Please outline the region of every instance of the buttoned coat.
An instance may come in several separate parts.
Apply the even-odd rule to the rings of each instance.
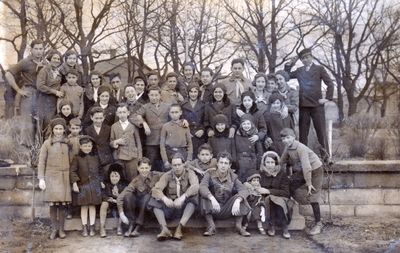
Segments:
[[[92,125],[84,129],[84,132],[91,137],[92,137],[95,143],[98,155],[99,155],[100,163],[103,166],[109,164],[113,162],[112,151],[112,150],[109,144],[110,144],[110,139],[111,127],[105,124],[102,124],[99,134],[98,135],[92,123]]]

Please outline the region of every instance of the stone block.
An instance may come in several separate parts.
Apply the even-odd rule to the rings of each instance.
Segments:
[[[22,190],[32,190],[32,184],[35,183],[35,189],[39,191],[40,191],[39,187],[38,186],[38,182],[37,178],[34,178],[31,176],[18,176],[16,182],[16,188]],[[34,183],[33,180],[34,179]]]
[[[32,207],[30,206],[0,206],[0,219],[21,218],[32,218]],[[36,206],[34,210],[35,217],[40,218],[48,218],[49,216],[49,207],[47,206]]]
[[[4,177],[0,177],[0,190],[11,190],[15,188],[16,182],[16,177],[12,176],[2,176]]]
[[[350,217],[355,216],[355,205],[333,205],[331,206],[332,216],[337,217]],[[307,216],[313,216],[313,214],[312,209],[310,205],[301,205],[300,208],[300,214]],[[329,217],[329,205],[320,205],[321,214],[323,218]]]
[[[32,191],[18,190],[14,190],[12,191],[0,191],[0,206],[13,206],[28,205],[30,206],[32,202],[32,198],[33,194]],[[41,192],[37,191],[36,193],[35,191],[35,204],[38,205],[43,205],[43,194],[45,193]]]
[[[400,218],[400,205],[357,205],[355,208],[355,215],[360,217],[364,216],[383,217],[393,217]]]
[[[33,175],[34,173],[34,171],[30,168],[25,165],[13,165],[9,167],[1,167],[0,170],[0,176],[12,176]]]
[[[395,205],[400,204],[400,190],[398,189],[385,189],[384,192],[384,203],[390,205]]]
[[[354,186],[354,173],[333,173],[335,174],[331,175],[330,182],[331,189],[351,188],[355,187]],[[323,184],[323,188],[326,189],[328,188],[328,178],[325,173]]]
[[[340,161],[336,162],[333,166],[333,170],[337,172],[341,171],[342,172],[400,172],[400,160],[386,160],[382,161],[370,160],[362,160],[360,161]]]
[[[384,204],[384,194],[382,189],[331,189],[330,196],[331,204],[336,205],[354,205],[358,204],[361,205],[365,205]]]
[[[354,187],[359,188],[395,188],[400,187],[400,174],[396,173],[358,173],[354,174]]]

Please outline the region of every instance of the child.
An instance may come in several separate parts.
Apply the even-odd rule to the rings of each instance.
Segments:
[[[138,76],[134,78],[134,87],[137,93],[136,99],[139,103],[144,104],[149,102],[148,93],[147,95],[146,86],[146,79],[141,76]]]
[[[111,127],[104,123],[104,112],[102,108],[94,105],[88,113],[89,113],[92,124],[84,129],[84,132],[94,140],[95,145],[100,161],[100,165],[104,168],[113,162],[112,151],[110,145],[110,139]]]
[[[146,155],[153,163],[155,170],[162,171],[162,162],[160,154],[160,135],[162,126],[168,121],[169,105],[165,103],[160,101],[160,89],[156,86],[151,86],[148,91],[149,97],[150,102],[146,104],[136,112],[139,122],[138,127],[143,127],[145,131],[146,137]]]
[[[110,103],[111,90],[110,87],[103,85],[98,88],[98,101],[93,105],[95,106],[99,106],[103,109],[104,113],[104,123],[110,126],[115,123],[116,117],[115,113],[116,111],[116,107]],[[83,121],[84,126],[89,126],[90,124],[90,115],[91,114],[87,113]]]
[[[64,61],[60,67],[60,72],[62,76],[62,83],[68,82],[67,81],[66,77],[69,70],[74,70],[78,73],[78,77],[77,84],[82,87],[84,83],[83,82],[82,78],[83,74],[83,71],[82,66],[78,65],[78,55],[76,51],[74,50],[69,50],[65,52],[64,57]]]
[[[100,209],[100,237],[106,237],[105,223],[106,221],[107,213],[111,208],[116,209],[117,199],[119,195],[124,189],[126,186],[125,180],[123,178],[122,170],[123,170],[122,166],[118,163],[110,164],[105,182],[105,187],[102,194],[102,201]],[[121,219],[118,224],[117,233],[118,235],[122,235]]]
[[[102,200],[101,188],[104,188],[102,177],[103,173],[101,172],[99,159],[94,147],[94,141],[90,136],[84,135],[79,139],[80,147],[80,153],[74,157],[71,166],[71,181],[73,188],[74,194],[76,194],[77,205],[81,207],[82,236],[87,237],[88,233],[87,225],[88,223],[88,212],[89,214],[90,236],[95,236],[96,205],[100,205]]]
[[[66,99],[61,99],[58,105],[58,114],[54,117],[57,118],[63,118],[66,122],[67,125],[69,125],[71,119],[75,118],[75,117],[72,112],[73,110],[73,106],[71,101]]]
[[[117,114],[119,121],[113,124],[111,128],[110,141],[110,146],[115,149],[114,152],[114,159],[120,162],[124,169],[124,177],[126,181],[130,182],[137,174],[137,165],[138,161],[142,156],[142,149],[138,130],[136,128],[133,124],[128,121],[129,112],[126,103],[119,103],[117,110]]]
[[[269,227],[267,232],[269,236],[275,236],[275,226],[280,225],[283,229],[283,237],[287,239],[291,238],[288,229],[288,224],[290,223],[292,211],[293,201],[289,199],[290,195],[289,190],[289,179],[284,169],[281,169],[280,160],[278,154],[272,151],[267,151],[263,156],[261,160],[259,186],[256,187],[256,190],[262,189],[268,196],[264,198],[267,219],[269,223]]]
[[[208,104],[212,102],[213,98],[213,90],[214,86],[213,79],[214,74],[212,70],[209,68],[207,67],[201,70],[201,84],[200,90],[201,92],[200,99],[204,104]]]
[[[268,74],[267,77],[266,91],[270,94],[274,93],[273,92],[277,91],[278,88],[277,81],[275,74]]]
[[[250,193],[247,200],[251,208],[251,210],[247,216],[246,226],[244,224],[244,229],[248,228],[248,223],[255,219],[259,232],[263,235],[267,235],[263,227],[263,221],[264,223],[266,218],[265,215],[265,204],[263,200],[264,198],[269,192],[267,189],[261,187],[260,182],[260,178],[261,178],[260,174],[256,173],[248,177],[244,184],[248,189]]]
[[[171,164],[169,162],[172,156],[176,153],[181,153],[185,159],[189,161],[192,160],[193,154],[193,149],[191,137],[189,128],[183,126],[181,118],[182,112],[181,106],[178,104],[174,104],[170,106],[169,115],[171,120],[163,125],[160,136],[160,150],[162,159],[164,164],[164,168],[169,169]]]
[[[235,142],[233,138],[229,138],[228,122],[228,118],[223,114],[218,114],[213,117],[212,122],[213,129],[214,133],[212,137],[208,139],[208,143],[211,147],[213,151],[213,153],[218,154],[225,151],[229,153],[232,157],[232,161],[236,161],[236,153]],[[232,164],[233,169],[235,169],[235,164]]]
[[[236,133],[235,138],[236,156],[236,160],[238,168],[238,172],[237,173],[240,181],[245,182],[246,178],[252,174],[253,174],[256,169],[259,165],[259,160],[263,153],[261,141],[258,140],[254,142],[251,141],[251,137],[257,134],[257,129],[254,125],[253,120],[253,116],[246,114],[240,118],[240,126]]]
[[[56,118],[50,121],[51,134],[49,138],[45,140],[40,150],[38,166],[38,171],[39,187],[44,193],[44,201],[50,204],[50,215],[52,230],[50,235],[50,239],[53,240],[58,236],[62,239],[66,237],[64,230],[64,226],[66,205],[71,201],[71,191],[69,173],[70,173],[69,154],[69,147],[65,137],[66,123],[64,119]]]
[[[213,102],[205,107],[205,112],[204,123],[205,129],[206,127],[208,137],[212,137],[214,135],[214,131],[211,125],[211,121],[214,116],[218,114],[224,114],[227,118],[228,121],[226,127],[229,127],[229,138],[233,138],[237,127],[233,122],[233,118],[236,112],[235,111],[236,107],[230,101],[226,93],[226,87],[222,84],[218,84],[214,86],[213,95]]]
[[[172,72],[172,73],[167,74],[166,79],[166,81],[162,87],[161,92],[161,101],[162,101],[169,104],[173,104],[183,102],[184,98],[181,93],[180,94],[177,87],[178,81],[178,76],[177,74]]]
[[[136,237],[140,235],[139,230],[143,226],[145,215],[146,208],[151,196],[151,190],[159,180],[162,174],[161,172],[151,171],[151,162],[148,158],[144,157],[141,159],[139,159],[138,168],[139,175],[134,178],[130,183],[117,198],[117,205],[120,219],[126,224],[129,224],[129,229],[125,233],[126,238],[130,236]],[[136,214],[136,211],[137,207],[140,213]],[[135,227],[133,231],[134,225]]]
[[[280,133],[283,142],[285,146],[285,151],[282,156],[281,160],[281,164],[286,164],[290,162],[292,166],[292,174],[290,177],[290,192],[291,196],[294,196],[295,191],[302,186],[306,186],[307,190],[308,200],[312,207],[315,220],[315,224],[311,229],[309,233],[311,235],[320,234],[323,226],[321,219],[319,202],[323,179],[323,172],[322,163],[318,156],[308,147],[295,139],[295,134],[292,128],[284,128]]]
[[[122,94],[122,82],[120,73],[111,73],[109,76],[109,82],[111,86],[111,90],[112,104],[115,105],[121,102],[122,98],[124,94]]]
[[[255,96],[256,100],[257,107],[259,111],[264,112],[268,107],[268,99],[270,95],[266,88],[267,80],[267,76],[263,73],[261,72],[256,74],[253,80],[252,85],[253,85],[252,90]]]
[[[197,158],[192,161],[187,163],[187,166],[193,170],[197,175],[200,181],[203,178],[204,174],[210,170],[216,169],[216,160],[217,159],[213,158],[213,154],[211,146],[208,144],[204,144],[199,147],[198,151]]]
[[[205,107],[204,103],[199,100],[199,96],[200,90],[199,86],[196,84],[189,84],[188,89],[189,99],[182,103],[183,118],[187,120],[189,124],[190,132],[192,136],[193,152],[195,154],[197,154],[199,146],[203,144],[207,141],[205,131],[203,124]]]
[[[276,152],[281,155],[284,149],[284,145],[281,140],[280,131],[284,128],[294,128],[293,122],[288,114],[285,118],[282,118],[282,111],[284,110],[285,106],[283,97],[279,93],[275,92],[269,97],[270,109],[264,112],[264,117],[267,127],[267,137],[264,143],[266,150],[272,150]]]
[[[75,117],[81,118],[83,117],[84,109],[84,90],[82,87],[78,85],[77,81],[78,81],[79,74],[75,69],[71,69],[67,71],[66,78],[67,82],[65,83],[61,86],[60,91],[64,93],[64,99],[69,99],[67,100],[71,101],[73,110],[72,113]],[[57,102],[60,103],[60,97]]]
[[[150,87],[154,86],[156,87],[160,87],[160,83],[159,85],[160,80],[159,77],[158,72],[154,71],[150,71],[147,75],[147,80],[149,88]]]

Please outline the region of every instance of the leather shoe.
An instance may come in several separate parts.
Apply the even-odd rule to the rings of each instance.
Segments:
[[[170,231],[167,227],[163,227],[161,232],[157,235],[157,239],[158,241],[162,241],[166,240],[171,237],[172,237],[172,235]]]
[[[205,236],[211,236],[216,234],[216,228],[212,226],[209,226],[205,232],[202,234]]]
[[[184,227],[180,224],[179,224],[176,229],[173,237],[178,240],[181,240],[183,236],[182,229]]]

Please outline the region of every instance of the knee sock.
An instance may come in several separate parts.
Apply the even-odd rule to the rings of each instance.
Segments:
[[[320,222],[321,218],[320,211],[320,207],[319,203],[311,203],[311,205],[312,207],[315,220],[315,222]]]
[[[59,225],[59,230],[64,230],[64,226],[66,213],[67,207],[65,206],[59,206],[58,209],[59,217],[58,215]]]
[[[109,206],[108,202],[102,202],[100,209],[100,222],[101,226],[104,226],[106,221],[107,213],[108,208]]]
[[[211,214],[206,214],[205,217],[209,227],[214,227],[215,229],[215,225],[213,217]]]
[[[191,203],[188,203],[185,208],[183,214],[181,218],[180,223],[182,226],[186,226],[186,224],[191,217],[195,210],[195,206]]]
[[[57,206],[50,206],[50,217],[52,229],[54,230],[58,229],[57,214],[57,208],[58,210]]]
[[[157,220],[162,227],[167,227],[167,226],[164,213],[161,209],[158,208],[154,208],[153,211],[157,219]]]
[[[89,213],[90,223],[91,227],[93,225],[95,225],[96,211],[96,209],[94,205],[90,205],[92,206],[89,206]]]
[[[88,221],[88,208],[90,207],[86,206],[81,206],[81,217],[82,225],[87,225]]]

